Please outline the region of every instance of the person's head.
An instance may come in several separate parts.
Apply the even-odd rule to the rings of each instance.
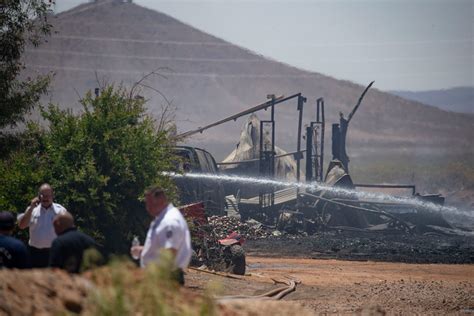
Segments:
[[[56,215],[53,221],[53,223],[54,229],[57,235],[61,235],[66,230],[74,227],[74,221],[73,216],[68,212],[67,212]]]
[[[54,193],[52,188],[49,184],[45,183],[40,186],[40,187],[38,192],[40,200],[41,205],[46,208],[50,207],[52,205],[54,197]]]
[[[146,209],[151,216],[156,216],[162,212],[167,206],[168,205],[168,201],[165,193],[164,190],[157,186],[153,186],[148,189],[145,193],[145,199]]]
[[[4,211],[0,212],[0,235],[11,235],[15,225],[15,219],[12,213],[7,211]]]

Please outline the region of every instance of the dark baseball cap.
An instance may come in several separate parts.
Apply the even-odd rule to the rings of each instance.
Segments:
[[[15,224],[15,218],[11,212],[5,211],[1,211],[0,214],[0,229],[13,229]]]

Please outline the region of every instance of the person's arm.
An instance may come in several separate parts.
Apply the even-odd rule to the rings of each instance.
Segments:
[[[28,227],[30,222],[33,209],[40,203],[40,199],[38,197],[34,197],[36,198],[32,199],[30,204],[26,211],[22,214],[18,216],[18,225],[20,229],[24,229]]]
[[[68,212],[66,208],[64,206],[60,205],[60,209],[59,214],[64,214]]]
[[[167,227],[166,236],[166,241],[164,247],[167,251],[172,252],[170,253],[173,255],[173,259],[177,254],[177,250],[180,246],[183,238],[182,239],[183,233],[182,228],[178,225],[171,225]]]

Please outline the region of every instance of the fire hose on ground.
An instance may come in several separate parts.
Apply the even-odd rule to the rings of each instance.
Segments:
[[[284,276],[286,279],[280,280],[273,278],[270,279],[276,284],[283,284],[287,285],[274,289],[270,290],[262,294],[258,295],[241,295],[219,296],[214,297],[216,300],[221,303],[233,300],[249,299],[268,300],[280,300],[288,294],[296,290],[297,284],[301,284],[301,281],[291,276]],[[243,279],[243,276],[234,275],[229,273],[225,273],[206,270],[197,268],[190,267],[187,269],[193,269],[191,270],[202,272],[235,279]]]
[[[285,284],[287,285],[271,290],[259,295],[242,295],[220,296],[216,297],[216,300],[221,303],[228,301],[235,300],[249,299],[264,300],[280,300],[288,294],[296,290],[296,285],[302,282],[294,278],[287,277],[285,280],[281,280],[271,279],[276,283]]]

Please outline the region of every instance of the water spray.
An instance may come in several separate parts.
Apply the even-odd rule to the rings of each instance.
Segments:
[[[163,174],[172,178],[185,178],[221,181],[246,184],[292,188],[297,188],[314,191],[324,191],[333,193],[337,195],[350,195],[362,199],[369,199],[382,202],[388,202],[401,203],[414,206],[441,213],[447,212],[458,215],[468,216],[474,218],[474,215],[468,213],[468,212],[460,210],[454,207],[439,205],[433,203],[412,198],[394,196],[382,193],[366,192],[330,186],[321,183],[313,182],[308,183],[300,182],[284,181],[272,179],[262,178],[227,175],[220,175],[204,173],[189,173],[183,174],[172,172],[163,172]]]

